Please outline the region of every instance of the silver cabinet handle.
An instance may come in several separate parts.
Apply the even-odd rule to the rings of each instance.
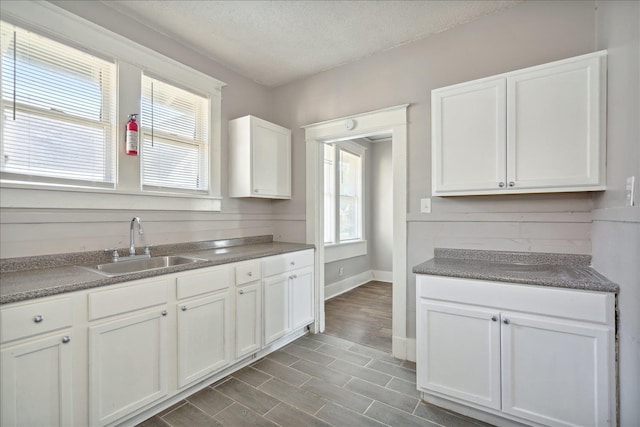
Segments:
[[[243,295],[244,294],[244,290],[240,289],[242,290],[239,290],[239,294]]]
[[[162,316],[167,316],[168,312],[165,310],[164,310],[161,312]]]
[[[291,261],[290,264],[291,266],[295,266],[295,261]]]
[[[298,278],[297,277],[297,274],[295,274],[291,277],[294,279]]]
[[[33,320],[34,320],[35,323],[41,323],[44,319],[42,315],[36,315]]]
[[[514,181],[510,181],[508,185],[510,186],[508,187],[513,187],[515,186],[515,182]]]
[[[508,325],[510,322],[506,317],[504,320],[503,318],[503,323]]]
[[[183,305],[181,308],[182,311],[186,311],[187,310],[187,306]]]
[[[258,189],[254,189],[254,193],[259,193],[259,190]]]
[[[68,336],[63,336],[62,340],[62,344],[63,343],[65,344],[70,342],[71,338]]]
[[[505,183],[503,182],[501,182],[498,184],[500,188],[503,188],[505,185]]]
[[[252,276],[252,272],[251,271],[246,274],[250,277]]]
[[[492,321],[496,322],[497,320],[497,316],[492,316],[491,319]]]

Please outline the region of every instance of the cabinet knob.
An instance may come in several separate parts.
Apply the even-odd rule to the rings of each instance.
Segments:
[[[505,183],[503,182],[501,182],[498,184],[500,188],[503,188],[505,185]]]
[[[240,289],[242,290],[239,290],[239,294],[243,295],[244,294],[244,290]]]
[[[496,322],[497,320],[497,316],[492,316],[491,319],[492,321]]]
[[[252,276],[252,272],[248,272],[247,274],[250,278]]]
[[[259,193],[259,190],[258,189],[254,189],[254,193]]]
[[[68,336],[63,336],[62,340],[62,344],[63,343],[65,344],[70,342],[71,338]]]
[[[165,310],[164,310],[161,312],[162,316],[167,316],[168,312]]]
[[[298,278],[297,277],[297,274],[295,274],[291,277],[294,279]]]
[[[187,309],[187,306],[183,305],[182,307],[181,305],[181,310],[184,311],[188,310]]]
[[[36,315],[33,320],[34,320],[35,323],[39,323],[43,321],[44,319],[42,315]]]
[[[515,186],[515,182],[514,181],[510,181],[508,185],[510,186],[508,187],[513,187]]]
[[[506,317],[504,320],[503,318],[503,323],[508,325],[510,322]]]
[[[290,264],[291,266],[295,266],[295,261],[291,261]]]

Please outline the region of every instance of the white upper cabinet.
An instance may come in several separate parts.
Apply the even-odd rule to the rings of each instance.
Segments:
[[[433,196],[584,191],[605,190],[605,168],[606,51],[594,53],[439,89],[432,91],[432,154]]]
[[[229,173],[229,197],[248,197],[282,199],[291,199],[291,130],[282,127],[253,116],[246,116],[229,121],[229,154],[230,158]]]

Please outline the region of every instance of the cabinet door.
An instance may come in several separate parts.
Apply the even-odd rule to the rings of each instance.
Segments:
[[[418,303],[417,343],[418,347],[417,358],[417,387],[424,391],[431,391],[495,409],[500,409],[500,332],[499,313],[480,308],[433,302],[432,300],[421,298]]]
[[[89,379],[90,405],[90,425],[104,425],[112,422],[167,395],[167,316],[166,308],[160,308],[135,314],[122,319],[89,327],[90,374]]]
[[[507,413],[546,425],[555,426],[595,425],[603,426],[616,424],[610,417],[609,397],[615,392],[610,385],[610,368],[614,364],[608,349],[614,337],[610,328],[559,319],[503,313],[502,322],[502,360],[503,366],[502,389],[502,410]]]
[[[432,91],[432,154],[433,158],[432,183],[434,196],[445,193],[460,194],[471,191],[489,190],[496,191],[500,189],[500,183],[504,184],[506,176],[506,160],[505,155],[506,133],[505,92],[506,82],[505,78],[498,78],[476,83],[464,84]]]
[[[214,295],[189,302],[178,304],[178,380],[178,386],[182,387],[228,365],[231,361],[230,352],[232,325],[230,291],[224,291]]]
[[[267,345],[285,335],[291,330],[290,323],[289,289],[290,283],[289,274],[283,274],[267,278],[263,280],[264,297],[264,344]]]
[[[538,67],[534,70],[517,73],[507,78],[507,158],[508,184],[511,189],[570,187],[596,187],[600,185],[600,156],[605,154],[600,152],[601,123],[600,119],[602,100],[600,81],[600,57],[591,57],[566,64]]]
[[[258,120],[253,119],[252,124],[252,183],[254,196],[290,198],[291,194],[291,138],[290,133],[278,130]]]
[[[57,335],[23,344],[19,344],[4,348],[0,353],[2,386],[1,391],[2,426],[72,426],[72,374],[71,370],[72,349],[69,343],[69,336]]]
[[[249,354],[254,353],[261,349],[262,303],[260,282],[256,282],[240,287],[236,292],[236,359]]]
[[[314,272],[313,268],[304,268],[292,272],[292,277],[290,285],[291,305],[291,317],[292,331],[313,322],[314,316],[313,304],[314,300],[313,296],[314,292]]]

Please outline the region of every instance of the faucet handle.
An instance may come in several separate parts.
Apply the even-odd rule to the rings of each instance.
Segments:
[[[150,249],[154,246],[152,245],[148,245],[148,244],[144,246],[144,253],[145,255],[149,255],[150,257]]]
[[[119,254],[117,250],[117,248],[108,248],[103,251],[107,253],[111,252],[112,254],[112,260],[113,262],[117,262],[119,259]]]

